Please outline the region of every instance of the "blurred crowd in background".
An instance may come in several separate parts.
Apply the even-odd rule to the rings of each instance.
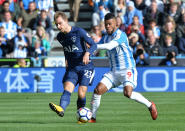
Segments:
[[[104,16],[109,12],[115,13],[118,28],[126,33],[136,61],[137,65],[145,66],[149,64],[149,56],[167,56],[159,65],[177,65],[176,56],[185,56],[185,2],[182,0],[88,0],[88,6],[92,8],[92,25],[89,33],[97,44],[105,33],[104,20]],[[54,25],[53,16],[58,9],[55,6],[58,0],[0,0],[0,58],[31,58],[32,61],[36,63],[40,62],[42,56],[47,56],[50,52],[52,44],[56,36],[54,29]],[[83,0],[68,0],[70,9],[70,15],[69,20],[76,22],[79,22],[78,16],[80,9],[80,4]],[[106,50],[100,50],[95,53],[95,56],[104,57],[106,56]],[[42,63],[35,66],[42,66]]]
[[[137,64],[142,66],[149,65],[149,56],[167,56],[159,65],[169,65],[167,66],[177,65],[176,56],[181,55],[185,55],[185,2],[178,0],[89,0],[89,5],[93,8],[92,23],[92,30],[90,34],[97,43],[104,34],[105,30],[103,20],[104,22],[104,16],[109,12],[114,13],[117,19],[117,24],[118,28],[125,32],[127,34],[130,46],[132,47],[133,53]],[[96,53],[99,56],[106,56],[106,50],[102,50]]]
[[[53,29],[53,25],[54,7],[53,0],[35,0],[37,1],[29,0],[1,0],[0,3],[1,4],[0,11],[0,57],[3,58],[31,58],[36,61],[38,61],[39,60],[41,56],[47,56],[50,51],[51,47],[51,43],[53,42],[55,35],[55,33]]]

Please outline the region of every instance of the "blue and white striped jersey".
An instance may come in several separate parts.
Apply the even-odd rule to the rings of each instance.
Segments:
[[[48,11],[50,8],[54,8],[53,0],[36,0],[38,10],[39,9],[40,10],[44,10]]]
[[[113,71],[125,69],[131,69],[136,67],[135,61],[133,55],[133,53],[128,41],[127,35],[123,32],[121,30],[117,29],[112,35],[105,34],[100,41],[98,45],[98,49],[105,49],[109,50],[107,51],[110,63],[111,69]]]
[[[0,22],[0,26],[3,26],[5,29],[5,34],[6,34],[8,39],[10,39],[14,37],[17,33],[17,24],[15,22],[11,21],[7,22]]]

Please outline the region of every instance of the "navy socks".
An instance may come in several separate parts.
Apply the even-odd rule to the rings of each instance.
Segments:
[[[64,90],[64,91],[61,97],[60,101],[60,105],[64,110],[65,112],[65,110],[70,103],[70,101],[71,93],[68,91]],[[77,109],[82,108],[80,107],[85,107],[86,103],[86,97],[82,98],[83,99],[79,98],[77,100]]]
[[[86,97],[82,98],[83,99],[79,98],[78,97],[77,104],[77,109],[82,108],[80,107],[85,107],[86,103]]]
[[[65,112],[65,110],[70,103],[70,101],[71,93],[68,91],[64,90],[64,91],[61,97],[60,101],[60,105],[64,110]]]

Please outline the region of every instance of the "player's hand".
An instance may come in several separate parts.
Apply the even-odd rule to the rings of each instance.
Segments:
[[[89,59],[90,53],[88,52],[86,52],[83,57],[83,62],[85,65],[89,63],[90,60]]]

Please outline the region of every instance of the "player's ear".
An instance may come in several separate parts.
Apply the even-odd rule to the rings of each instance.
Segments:
[[[113,22],[116,26],[117,24],[116,17],[115,19],[114,17]]]

